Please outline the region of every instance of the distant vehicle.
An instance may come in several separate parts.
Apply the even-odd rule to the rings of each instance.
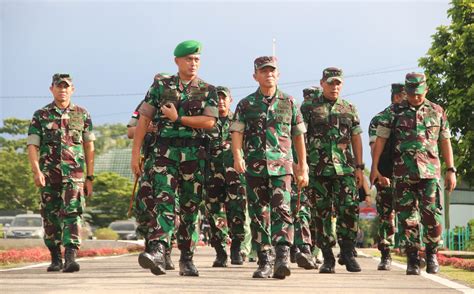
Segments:
[[[86,239],[93,239],[93,231],[90,225],[87,221],[83,221],[82,223],[81,230],[81,239],[85,240]]]
[[[124,220],[122,221],[115,221],[111,223],[110,222],[109,228],[113,230],[118,233],[119,237],[119,239],[126,240],[137,240],[137,236],[135,231],[137,227],[137,225],[135,221],[129,220]]]
[[[40,214],[18,214],[13,220],[11,224],[6,231],[6,238],[38,238],[42,239],[44,236],[43,222],[42,218]]]
[[[0,216],[0,226],[1,224],[4,228],[7,225],[11,225],[12,222],[15,217],[13,216]]]

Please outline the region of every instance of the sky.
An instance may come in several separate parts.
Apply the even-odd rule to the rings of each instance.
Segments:
[[[73,77],[76,90],[72,102],[88,108],[94,124],[127,123],[133,110],[143,97],[151,84],[155,74],[160,72],[177,73],[172,51],[179,42],[190,39],[199,40],[203,45],[199,77],[212,84],[230,87],[233,97],[232,110],[243,97],[257,90],[257,84],[253,79],[253,60],[260,55],[273,55],[273,42],[281,73],[279,88],[302,102],[302,89],[318,84],[324,68],[334,66],[343,68],[345,76],[342,96],[358,108],[363,131],[364,161],[370,163],[367,130],[371,118],[390,103],[390,83],[403,82],[406,72],[423,71],[417,67],[419,58],[426,55],[438,26],[450,24],[447,16],[449,1],[215,1],[81,1],[0,0],[0,120],[10,117],[31,119],[33,112],[52,101],[49,89],[54,72],[69,72]]]

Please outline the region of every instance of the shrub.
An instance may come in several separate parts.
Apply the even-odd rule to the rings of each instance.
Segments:
[[[118,233],[113,230],[109,228],[99,228],[101,229],[97,229],[94,234],[97,240],[118,240],[119,237]]]

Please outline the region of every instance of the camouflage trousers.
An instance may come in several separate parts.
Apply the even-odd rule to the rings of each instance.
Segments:
[[[300,191],[300,206],[299,211],[296,212],[297,206],[298,193],[298,189],[293,181],[292,185],[291,200],[291,211],[293,212],[294,232],[294,238],[293,245],[302,245],[306,244],[310,245],[314,243],[312,243],[312,237],[310,228],[311,218],[311,205],[309,202],[309,200],[304,191]]]
[[[397,201],[397,209],[399,222],[400,238],[400,247],[406,250],[421,249],[420,238],[420,219],[423,226],[423,242],[429,247],[436,249],[441,241],[442,225],[442,216],[441,212],[442,208],[440,202],[441,190],[438,179],[422,179],[417,181],[405,180],[397,180],[395,186]]]
[[[378,245],[378,249],[381,251],[394,245],[394,241],[396,226],[395,226],[394,193],[395,192],[393,187],[382,187],[377,184],[376,207],[379,218],[378,233],[376,239]]]
[[[230,230],[230,236],[232,240],[238,240],[243,241],[245,237],[245,231],[244,227],[246,218],[245,213],[247,206],[246,200],[245,181],[242,175],[238,174],[233,167],[225,167],[216,162],[211,161],[210,175],[206,189],[207,197],[205,197],[206,207],[208,214],[211,231],[211,238],[210,243],[213,247],[226,245]]]
[[[249,215],[251,222],[252,239],[258,252],[271,249],[273,245],[283,244],[292,245],[294,237],[293,217],[291,213],[290,205],[291,201],[291,187],[292,175],[261,177],[255,177],[246,175],[247,185],[247,193],[249,208]]]
[[[319,248],[333,247],[337,240],[346,240],[355,241],[358,227],[358,199],[355,178],[352,174],[347,176],[336,176],[332,177],[318,176],[310,179],[308,190],[308,196],[312,204],[312,216],[315,222],[316,244]],[[336,235],[334,237],[331,218],[333,214],[337,217],[336,230]]]
[[[41,188],[41,214],[43,219],[45,232],[44,241],[47,247],[53,247],[62,244],[65,246],[72,245],[79,249],[81,242],[80,238],[82,219],[82,214],[85,208],[84,182],[70,182],[68,183],[48,183],[45,187]]]
[[[138,224],[137,233],[149,241],[157,240],[165,242],[167,246],[171,246],[172,236],[175,232],[179,250],[194,250],[199,238],[198,225],[199,205],[202,200],[202,187],[203,177],[202,173],[204,161],[196,157],[201,153],[200,147],[175,147],[163,145],[158,145],[150,156],[146,159],[140,187],[136,197],[135,213]]]

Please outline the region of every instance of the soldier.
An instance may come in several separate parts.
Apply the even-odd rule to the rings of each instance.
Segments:
[[[231,264],[238,265],[243,265],[243,260],[240,250],[241,244],[245,236],[245,211],[247,206],[246,201],[244,176],[236,172],[233,166],[233,158],[231,150],[231,140],[229,129],[233,114],[230,110],[230,104],[232,100],[231,94],[228,88],[224,87],[217,87],[219,118],[214,128],[207,132],[210,139],[210,158],[209,165],[210,169],[207,187],[206,207],[209,214],[209,218],[211,230],[211,237],[210,244],[215,248],[217,255],[212,267],[227,267],[227,261],[226,244],[229,237],[229,228],[232,241],[230,250],[231,256]]]
[[[377,270],[390,270],[391,266],[391,260],[390,250],[394,244],[395,224],[394,197],[394,190],[393,185],[386,187],[382,187],[377,182],[376,187],[377,191],[376,202],[376,207],[380,222],[378,228],[377,242],[379,251],[381,252],[381,261],[378,266]],[[406,95],[404,84],[396,83],[391,85],[391,104],[399,104],[405,99]],[[371,155],[373,156],[374,143],[377,137],[376,132],[379,121],[383,115],[383,111],[375,116],[371,121],[368,128],[370,142],[369,143],[371,150]]]
[[[92,131],[92,121],[87,110],[71,102],[71,96],[75,90],[70,74],[53,74],[50,90],[54,98],[53,102],[38,110],[34,114],[28,132],[27,147],[29,160],[34,176],[35,185],[41,189],[41,214],[43,218],[45,234],[44,241],[50,252],[52,261],[47,271],[75,272],[80,270],[80,266],[75,260],[81,242],[80,237],[82,214],[85,208],[85,196],[92,196],[94,174],[93,176],[94,144],[95,137]],[[60,244],[65,247],[65,262],[63,267]]]
[[[156,275],[165,274],[164,252],[170,245],[172,235],[175,229],[175,214],[179,212],[179,223],[177,236],[178,246],[181,252],[179,264],[179,274],[186,276],[198,276],[199,274],[192,260],[196,244],[199,240],[198,227],[198,207],[202,200],[203,165],[205,157],[204,142],[202,129],[209,129],[213,127],[218,116],[216,89],[197,77],[200,61],[201,43],[192,40],[179,43],[174,51],[175,61],[178,67],[178,75],[156,78],[145,97],[145,101],[139,109],[140,116],[135,132],[132,152],[131,169],[136,176],[142,175],[141,187],[137,195],[136,214],[141,228],[148,227],[144,232],[147,242],[146,251],[139,255],[139,264]],[[144,173],[140,168],[140,150],[148,125],[152,120],[157,122],[158,131],[153,151],[144,163]]]
[[[253,240],[257,248],[259,263],[259,268],[253,273],[253,278],[267,278],[271,276],[272,268],[270,261],[271,248],[274,244],[276,255],[273,278],[283,279],[291,274],[288,261],[289,249],[293,241],[293,221],[290,207],[291,195],[291,180],[293,172],[293,164],[291,148],[293,143],[299,160],[297,174],[298,184],[300,188],[307,185],[307,168],[304,141],[304,134],[306,130],[301,116],[296,106],[294,98],[280,91],[277,87],[277,83],[279,76],[276,57],[270,56],[263,56],[254,60],[254,78],[259,84],[257,91],[244,98],[239,103],[230,130],[232,134],[232,148],[235,170],[240,173],[246,172],[247,188],[247,193]],[[244,151],[242,155],[242,145]]]
[[[400,230],[400,245],[407,255],[407,275],[420,275],[420,267],[419,250],[421,246],[420,241],[420,231],[419,214],[424,229],[423,241],[426,245],[426,272],[435,274],[440,270],[436,255],[437,249],[441,239],[442,225],[442,219],[440,199],[441,191],[439,183],[441,169],[439,157],[438,144],[440,145],[443,157],[448,168],[445,177],[445,186],[447,191],[452,191],[456,185],[456,170],[454,166],[452,150],[450,139],[451,135],[446,114],[442,107],[426,99],[426,95],[428,91],[425,75],[421,73],[408,73],[405,79],[405,88],[407,95],[407,100],[402,102],[398,105],[393,105],[382,114],[377,129],[377,138],[374,146],[371,179],[372,184],[378,181],[381,186],[386,187],[390,185],[390,179],[381,175],[378,167],[380,156],[387,140],[393,132],[394,139],[393,162],[393,177],[395,181],[395,191]]]
[[[362,150],[360,121],[355,106],[339,97],[343,82],[343,73],[341,69],[331,67],[325,69],[320,83],[323,90],[323,94],[310,100],[306,100],[301,107],[301,111],[308,129],[306,140],[310,178],[309,186],[307,190],[308,196],[313,204],[312,215],[315,219],[316,229],[316,245],[322,250],[324,262],[319,271],[321,273],[335,273],[335,259],[331,248],[337,243],[332,232],[331,218],[333,214],[337,216],[337,240],[340,240],[341,254],[341,260],[349,272],[357,272],[361,270],[353,254],[354,246],[358,225],[358,202],[357,189],[362,185],[364,165],[362,161]]]

